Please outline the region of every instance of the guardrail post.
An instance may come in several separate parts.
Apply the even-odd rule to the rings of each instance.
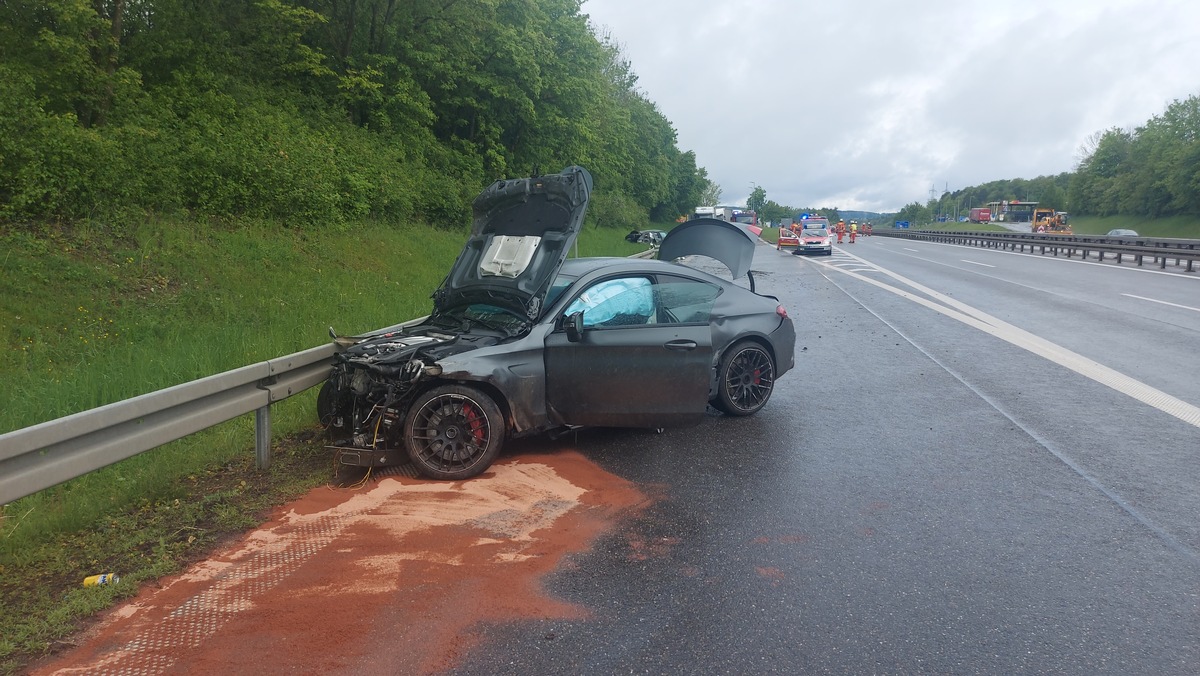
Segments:
[[[256,466],[261,470],[269,469],[270,464],[270,441],[271,437],[270,424],[270,404],[257,408],[255,414]]]

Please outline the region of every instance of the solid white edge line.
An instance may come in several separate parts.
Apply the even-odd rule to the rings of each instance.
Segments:
[[[1157,303],[1183,309],[1200,312],[1200,308],[1183,305],[1174,303],[1126,293],[1122,293],[1121,295],[1131,298]]]

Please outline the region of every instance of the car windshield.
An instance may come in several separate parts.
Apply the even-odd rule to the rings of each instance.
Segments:
[[[823,229],[806,229],[803,234],[807,237],[824,237],[828,236],[828,232]]]
[[[559,274],[554,281],[548,293],[545,307],[553,306],[562,294],[577,278],[571,275]]]

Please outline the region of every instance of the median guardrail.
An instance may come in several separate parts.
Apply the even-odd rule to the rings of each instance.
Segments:
[[[1083,260],[1093,256],[1103,262],[1111,253],[1115,262],[1122,263],[1127,255],[1137,266],[1142,266],[1146,258],[1151,258],[1160,269],[1165,269],[1169,261],[1174,261],[1174,267],[1184,267],[1187,272],[1194,272],[1200,257],[1200,240],[1165,238],[1127,237],[1114,237],[1091,235],[1066,235],[1046,233],[1019,233],[982,231],[966,232],[928,230],[891,230],[879,227],[873,235],[992,248],[1034,253],[1072,256],[1079,254]]]

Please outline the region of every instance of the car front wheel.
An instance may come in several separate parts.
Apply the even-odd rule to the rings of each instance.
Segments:
[[[420,473],[429,478],[445,480],[462,480],[476,476],[486,470],[498,455],[506,434],[504,417],[495,401],[487,394],[474,388],[455,385],[443,385],[432,389],[417,398],[409,410],[404,426],[404,440],[408,455]]]
[[[729,415],[746,416],[756,413],[767,403],[773,390],[775,375],[775,366],[770,353],[759,344],[752,341],[741,341],[730,347],[722,357],[718,371],[718,391],[714,406]]]

